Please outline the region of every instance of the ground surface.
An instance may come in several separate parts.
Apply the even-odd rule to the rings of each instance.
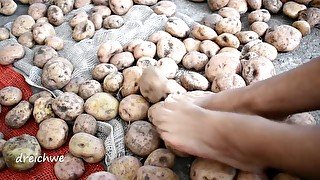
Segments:
[[[274,62],[278,73],[284,72],[308,61],[313,58],[320,56],[320,29],[314,28],[311,34],[303,38],[303,39],[299,47],[295,51],[288,53],[283,53],[279,54],[277,58]],[[186,0],[172,0],[178,5],[178,11],[187,15],[198,21],[200,21],[205,14],[212,13],[205,3],[193,3]],[[183,159],[177,159],[175,171],[180,177],[180,179],[188,179],[188,171],[193,158],[185,158]],[[15,14],[9,17],[0,15],[0,27],[9,22],[14,20],[18,16],[22,14],[27,14],[27,7],[29,6],[19,4],[17,10]],[[282,24],[292,24],[293,21],[286,17],[282,15],[273,15],[272,18],[268,24],[271,26]],[[243,27],[244,30],[248,30],[248,26],[245,15],[242,17]],[[313,113],[319,122],[320,118],[319,113]]]

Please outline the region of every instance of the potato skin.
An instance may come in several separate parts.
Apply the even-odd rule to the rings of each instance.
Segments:
[[[157,44],[157,54],[159,58],[163,58],[168,57],[173,59],[178,64],[180,63],[183,57],[186,53],[186,49],[184,45],[179,39],[172,37],[169,39],[161,39]]]
[[[105,63],[109,62],[110,59],[114,54],[119,53],[123,51],[122,45],[117,41],[116,41],[109,40],[102,44],[101,44],[98,50],[97,55],[100,62]]]
[[[72,136],[69,142],[69,149],[71,154],[77,157],[81,158],[85,161],[89,163],[96,163],[101,161],[104,157],[106,152],[103,141],[100,139],[92,135],[86,133],[80,132]]]
[[[116,54],[110,59],[110,63],[117,67],[118,70],[122,70],[126,68],[131,66],[134,63],[135,59],[132,53],[130,52],[121,52]]]
[[[178,38],[182,38],[186,37],[189,33],[190,29],[188,25],[181,19],[176,17],[170,17],[165,25],[165,30],[173,36]]]
[[[7,65],[11,64],[15,61],[20,59],[24,57],[25,53],[23,46],[17,43],[12,43],[0,49],[0,65]]]
[[[271,60],[275,60],[278,54],[277,49],[273,46],[270,44],[263,42],[259,43],[258,43],[252,46],[249,50],[249,52],[254,52],[261,56],[265,57]]]
[[[76,77],[71,79],[67,85],[63,87],[64,92],[72,92],[76,94],[80,93],[79,92],[79,89],[80,85],[86,81],[86,78],[85,78],[81,76],[80,77]]]
[[[150,178],[150,179],[165,180],[178,180],[179,178],[173,171],[168,168],[167,168],[152,166],[146,165],[148,166],[144,166],[140,167],[137,173],[137,180],[144,180]]]
[[[122,74],[123,73],[117,72],[115,73],[113,73],[106,76],[103,82],[103,88],[104,92],[114,93],[118,91],[122,86],[124,78]]]
[[[123,71],[123,75],[124,79],[121,91],[122,96],[128,96],[128,95],[137,93],[139,90],[139,86],[138,82],[140,81],[140,77],[141,77],[143,71],[142,68],[141,68],[137,66],[133,66],[128,68]]]
[[[41,3],[36,3],[32,4],[29,6],[28,13],[34,20],[38,20],[40,18],[45,16],[47,11],[47,8],[45,4]]]
[[[56,26],[57,26],[61,25],[64,21],[64,17],[62,9],[59,9],[61,8],[55,5],[50,5],[47,11],[47,13],[48,21],[52,24]]]
[[[89,98],[90,97],[95,94],[103,91],[102,88],[101,84],[98,81],[94,80],[90,80],[86,81],[79,86],[79,92],[78,92],[80,97],[84,99],[84,100]]]
[[[0,30],[0,41],[8,39],[10,37],[10,33],[8,29],[4,27],[1,27]]]
[[[0,90],[0,104],[4,106],[10,106],[18,104],[21,101],[22,97],[22,92],[19,88],[12,86],[8,86],[3,88]]]
[[[83,109],[84,104],[84,100],[80,97],[74,93],[70,92],[66,92],[59,96],[55,99],[54,100],[52,104],[52,108],[57,116],[66,121],[70,121],[74,120],[77,116],[83,113],[84,107]]]
[[[35,23],[34,19],[31,16],[27,15],[19,15],[14,21],[12,25],[12,27],[11,31],[13,35],[18,37],[27,32],[30,32],[32,28],[32,27]]]
[[[215,55],[217,54],[220,49],[219,45],[218,45],[214,42],[210,40],[205,40],[201,42],[199,48],[200,52],[205,54],[208,58],[210,58]]]
[[[67,123],[64,120],[56,118],[50,118],[41,122],[39,126],[39,129],[36,136],[41,146],[46,149],[56,149],[60,147],[67,141],[68,133],[68,127]]]
[[[96,179],[101,180],[117,180],[117,177],[114,175],[108,172],[104,171],[98,171],[100,172],[96,172],[91,174],[87,177],[87,180],[98,180]]]
[[[218,34],[226,33],[235,34],[238,32],[242,31],[241,30],[242,25],[240,20],[236,18],[224,18],[216,24],[215,29]]]
[[[112,161],[110,167],[109,165],[108,171],[113,174],[119,179],[130,180],[135,178],[138,170],[141,166],[141,165],[140,161],[136,158],[132,156],[122,156],[124,157],[120,157]]]
[[[167,149],[161,148],[152,152],[147,158],[144,163],[145,166],[148,165],[160,167],[169,168],[173,168],[175,159],[175,155],[169,150]]]
[[[30,162],[28,158],[25,162],[25,163],[18,162],[16,161],[17,157],[21,155],[21,153],[22,153],[27,156],[32,156],[36,158],[41,155],[41,148],[37,140],[34,136],[26,135],[28,134],[24,134],[19,136],[10,139],[5,143],[2,152],[3,156],[7,166],[11,169],[18,171],[22,171],[27,170],[32,168],[36,163],[35,161]]]
[[[56,33],[54,28],[50,23],[46,22],[37,22],[34,26],[33,24],[32,30],[34,41],[38,44],[42,45],[45,44],[45,39],[51,36],[56,36]]]
[[[111,16],[107,16],[104,20],[103,23],[103,27],[107,29],[115,29],[119,28],[124,25],[124,20],[122,16],[116,15],[109,15]]]
[[[37,123],[39,123],[46,119],[55,117],[55,115],[52,108],[52,103],[54,99],[51,97],[41,97],[37,99],[34,104],[33,115],[34,118]]]
[[[103,80],[106,76],[110,74],[118,72],[117,71],[117,67],[115,65],[106,63],[101,63],[97,65],[93,68],[93,69],[91,73],[93,78],[94,79],[99,81]]]
[[[75,27],[72,34],[73,39],[77,41],[80,41],[84,39],[93,37],[93,36],[95,32],[95,27],[92,21],[88,20],[81,22],[75,26]]]
[[[118,15],[122,15],[126,14],[133,5],[133,1],[131,0],[109,0],[109,4],[110,8],[112,11],[113,12]]]
[[[83,175],[85,171],[85,167],[83,162],[82,159],[75,157],[71,154],[69,153],[64,156],[64,161],[62,162],[57,162],[54,166],[54,172],[56,176],[59,180],[74,180],[79,178]]]
[[[5,124],[12,128],[16,128],[15,129],[19,128],[25,124],[30,118],[32,113],[33,107],[28,101],[23,100],[16,106],[7,113],[5,117]]]
[[[19,35],[18,41],[20,44],[28,48],[32,48],[35,44],[35,43],[33,39],[33,34],[31,32],[27,32],[25,33],[20,36]]]
[[[97,132],[97,123],[96,119],[92,116],[88,114],[80,114],[76,119],[74,123],[73,129],[73,133],[85,132],[86,133],[93,135]]]
[[[199,158],[197,158],[192,164],[190,172],[190,179],[192,180],[211,179],[227,179],[232,180],[236,175],[236,169],[230,166],[224,164],[217,161],[210,160]]]
[[[133,52],[134,58],[138,59],[142,57],[149,57],[153,58],[155,56],[156,52],[156,45],[153,43],[149,41],[144,41],[139,44],[135,46]]]
[[[206,26],[211,27],[209,28],[215,29],[216,24],[224,18],[221,15],[213,13],[214,14],[209,14],[203,17],[203,20],[202,18],[201,23],[205,25]]]
[[[47,46],[42,46],[36,51],[33,60],[33,64],[38,67],[40,68],[44,68],[43,67],[51,58],[58,57],[58,53],[51,47]]]
[[[223,33],[219,35],[215,40],[216,43],[221,47],[229,47],[238,48],[240,46],[240,42],[236,36],[232,34],[228,33]]]
[[[125,143],[128,148],[134,153],[138,155],[143,157],[147,156],[153,151],[159,147],[160,143],[160,137],[156,130],[154,126],[148,122],[144,121],[134,121],[130,126],[126,135],[125,136]]]
[[[86,101],[84,105],[84,108],[85,112],[91,115],[97,119],[98,120],[103,121],[107,121],[112,119],[116,117],[118,113],[118,111],[119,103],[117,99],[110,94],[108,93],[100,92],[102,93],[97,93],[92,96],[88,99]]]
[[[250,24],[254,23],[255,22],[268,22],[270,20],[271,16],[271,15],[268,10],[264,9],[260,9],[258,10],[252,11],[248,16],[248,20]]]
[[[123,99],[122,100],[119,105],[119,114],[122,119],[129,122],[146,119],[145,118],[147,117],[147,113],[150,106],[148,102],[140,95],[133,94],[128,96]]]
[[[236,74],[220,73],[222,74],[218,74],[214,79],[212,83],[211,90],[213,92],[217,93],[225,90],[237,88],[244,87],[246,86],[245,80],[240,76]]]
[[[198,24],[197,24],[192,27],[191,34],[197,39],[202,41],[203,40],[212,40],[217,37],[217,34],[215,30],[211,29],[211,28],[204,25]]]
[[[207,90],[209,86],[209,82],[205,77],[198,73],[190,71],[191,72],[185,72],[180,78],[181,83],[182,85],[185,89],[190,91],[195,90]]]

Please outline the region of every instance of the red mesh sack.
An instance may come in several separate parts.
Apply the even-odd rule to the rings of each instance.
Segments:
[[[35,167],[27,171],[19,172],[14,171],[8,168],[0,171],[0,180],[15,180],[19,179],[38,180],[43,179],[47,180],[52,179],[57,179],[54,174],[54,170],[53,169],[55,162],[44,162],[40,163],[37,163]],[[32,91],[29,85],[25,81],[22,75],[13,70],[11,66],[0,66],[0,89],[1,89],[7,86],[13,86],[17,87],[22,90],[23,94],[23,99],[26,100],[32,95]],[[7,140],[13,137],[18,136],[23,134],[27,134],[35,136],[38,130],[38,125],[33,119],[29,119],[25,125],[18,129],[12,129],[5,125],[5,116],[7,112],[12,108],[2,106],[2,110],[0,116],[0,132],[4,133],[4,138]],[[64,155],[69,152],[68,145],[67,141],[64,146],[58,149],[54,150],[47,150],[42,148],[42,154],[44,153],[48,156],[60,156]],[[86,179],[86,177],[92,173],[105,170],[102,164],[91,164],[85,163],[85,172],[81,179]]]

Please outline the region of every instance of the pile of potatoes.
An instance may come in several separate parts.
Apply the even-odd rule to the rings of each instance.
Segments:
[[[36,157],[41,154],[41,148],[53,150],[69,143],[69,153],[65,155],[65,161],[55,163],[54,172],[58,179],[76,179],[81,177],[85,171],[85,163],[100,163],[105,157],[106,151],[103,140],[97,137],[97,121],[107,122],[117,117],[129,125],[125,137],[125,145],[135,155],[119,157],[113,161],[106,171],[93,173],[86,179],[159,179],[174,180],[179,178],[173,171],[176,156],[189,156],[173,149],[162,140],[152,122],[152,111],[161,106],[168,95],[190,93],[200,95],[204,93],[218,93],[225,90],[243,87],[271,77],[276,74],[273,63],[279,52],[288,52],[297,48],[303,36],[308,35],[313,27],[319,24],[319,1],[292,1],[284,2],[277,0],[207,0],[208,5],[215,13],[205,16],[202,21],[191,26],[175,15],[177,7],[172,1],[142,0],[91,0],[59,0],[47,1],[21,0],[22,3],[30,4],[28,15],[21,15],[13,23],[11,34],[17,37],[19,43],[10,44],[0,50],[0,65],[8,65],[24,57],[25,51],[24,46],[30,48],[37,44],[42,46],[35,48],[33,64],[42,69],[42,85],[51,90],[60,90],[64,92],[57,97],[43,90],[31,96],[28,101],[22,99],[22,92],[18,88],[10,86],[0,90],[0,105],[12,107],[5,117],[5,124],[12,128],[20,128],[32,117],[39,125],[39,129],[35,137],[26,135],[5,140],[0,136],[0,170],[6,166],[15,170],[26,170],[32,168],[35,164],[31,162],[22,165],[11,160],[16,154],[15,149],[23,146],[23,150]],[[155,32],[146,39],[136,39],[124,45],[115,40],[107,40],[99,46],[97,52],[98,63],[91,71],[92,78],[82,77],[72,77],[74,68],[68,59],[59,56],[58,51],[63,49],[63,40],[56,36],[54,26],[58,26],[65,22],[64,16],[74,8],[80,8],[91,3],[95,5],[90,12],[80,11],[68,22],[73,29],[73,37],[76,42],[93,37],[95,32],[103,27],[109,29],[119,28],[125,23],[122,17],[135,4],[152,6],[155,13],[168,18],[163,30]],[[234,168],[219,162],[197,158],[190,167],[190,178],[194,180],[201,179],[266,179],[266,175],[239,171]],[[316,125],[314,117],[307,112],[290,116],[283,122],[292,124],[307,125]],[[282,11],[287,16],[296,20],[292,25],[282,25],[270,28],[268,24],[272,14]],[[17,4],[10,0],[0,0],[0,13],[7,15],[14,13]],[[240,17],[249,10],[248,17],[251,30],[244,30]],[[8,39],[11,35],[8,29],[0,27],[0,40]],[[279,178],[289,175],[279,174]],[[192,0],[197,3],[205,0]],[[71,136],[70,142],[66,140]]]

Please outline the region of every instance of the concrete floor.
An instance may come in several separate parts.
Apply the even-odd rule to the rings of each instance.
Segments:
[[[275,61],[273,61],[277,69],[277,73],[281,73],[298,66],[308,61],[313,58],[320,56],[320,29],[314,28],[311,34],[303,38],[303,39],[299,47],[294,51],[287,53],[280,53]],[[191,17],[195,20],[200,21],[205,14],[212,13],[205,3],[193,3],[189,1],[183,0],[173,0],[177,5],[178,12],[183,13]],[[175,172],[180,176],[180,179],[188,179],[189,169],[193,158],[178,158],[176,164],[174,168]],[[29,6],[18,4],[18,8],[15,14],[11,16],[0,16],[0,27],[16,18],[18,16],[22,14],[27,14],[27,7]],[[289,19],[283,15],[273,15],[272,18],[268,24],[271,26],[282,24],[292,24],[293,20]],[[248,26],[245,14],[242,18],[243,26],[243,30],[248,30]],[[319,122],[320,118],[319,113],[313,113]]]

